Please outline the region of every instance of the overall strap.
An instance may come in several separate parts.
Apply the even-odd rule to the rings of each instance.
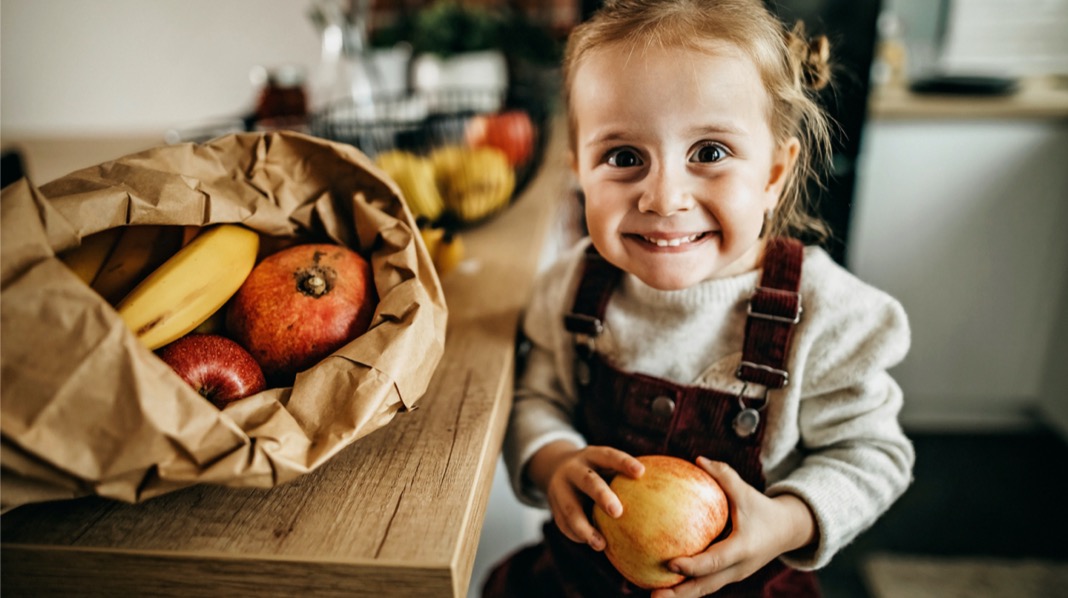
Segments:
[[[591,244],[586,250],[579,284],[571,312],[565,315],[564,322],[566,329],[573,334],[587,337],[591,340],[603,331],[603,319],[608,302],[622,275],[622,271],[604,259]]]
[[[763,275],[749,302],[742,361],[736,373],[737,377],[745,382],[759,384],[768,389],[784,388],[789,382],[789,372],[785,369],[792,333],[801,316],[801,296],[799,292],[804,248],[799,240],[786,238],[773,238],[768,241],[765,255]]]

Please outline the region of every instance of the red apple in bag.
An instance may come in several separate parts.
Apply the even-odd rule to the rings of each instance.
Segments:
[[[265,379],[260,367],[253,357],[237,343],[225,337],[214,334],[194,334],[186,335],[163,347],[158,352],[159,358],[166,363],[188,384],[201,395],[221,409],[229,403],[265,390]]]
[[[309,368],[365,332],[369,326],[377,304],[377,297],[370,264],[356,252],[344,246],[328,244],[304,244],[285,249],[267,257],[255,267],[231,301],[227,313],[227,330],[260,364],[271,384],[290,384],[295,374]]]
[[[672,456],[654,455],[637,457],[645,467],[644,473],[637,479],[622,475],[616,476],[609,485],[623,505],[623,515],[614,519],[596,505],[593,511],[593,521],[606,539],[605,555],[617,570],[627,579],[640,587],[648,589],[672,587],[686,578],[667,569],[666,563],[676,557],[695,555],[703,551],[725,528],[729,514],[728,501],[724,492],[711,475],[693,463]]]

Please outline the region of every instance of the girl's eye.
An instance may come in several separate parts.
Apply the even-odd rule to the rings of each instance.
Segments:
[[[622,168],[630,168],[642,165],[641,157],[633,150],[628,148],[622,148],[608,152],[607,159],[607,163],[612,166]]]
[[[709,163],[719,162],[729,155],[725,148],[718,144],[712,143],[704,143],[697,148],[690,157],[690,162]]]

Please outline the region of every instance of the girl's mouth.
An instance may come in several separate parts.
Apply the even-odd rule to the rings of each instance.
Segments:
[[[670,238],[660,237],[654,237],[638,234],[629,235],[646,243],[654,245],[660,248],[673,248],[694,243],[704,238],[709,233],[705,232],[695,234]]]

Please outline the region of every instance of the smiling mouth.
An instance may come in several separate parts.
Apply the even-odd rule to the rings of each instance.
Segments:
[[[670,238],[653,237],[637,234],[633,235],[634,238],[638,238],[647,243],[663,248],[678,247],[696,242],[704,238],[709,233],[704,232],[686,236]]]

